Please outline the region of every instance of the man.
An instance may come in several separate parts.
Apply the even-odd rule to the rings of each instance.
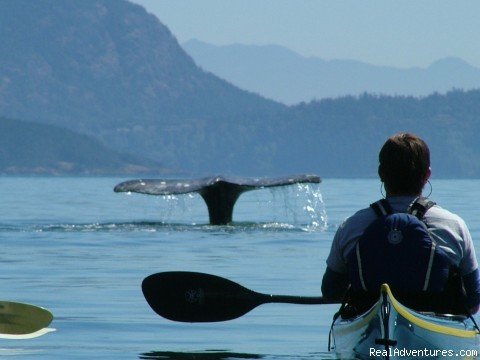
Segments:
[[[322,293],[327,299],[341,301],[350,285],[355,290],[378,294],[380,282],[388,282],[394,291],[416,294],[433,292],[439,294],[448,292],[448,282],[452,275],[452,271],[456,271],[461,277],[466,296],[462,302],[465,309],[471,313],[477,312],[480,304],[480,282],[478,266],[471,236],[467,227],[462,219],[432,202],[428,202],[421,198],[422,190],[431,175],[429,149],[425,142],[417,136],[407,133],[399,133],[389,138],[380,151],[378,173],[386,192],[386,200],[359,211],[345,221],[336,232],[327,261],[327,268],[322,281]],[[418,203],[422,203],[420,215],[421,225],[426,224],[426,237],[421,234],[422,228],[412,216],[407,217],[407,212],[413,203],[415,208]],[[409,230],[413,222],[418,239],[404,239]],[[377,235],[382,224],[384,228],[393,221],[395,225],[384,235]],[[389,207],[397,218],[391,219],[386,212],[383,217],[380,212]],[[405,228],[405,235],[395,227]]]

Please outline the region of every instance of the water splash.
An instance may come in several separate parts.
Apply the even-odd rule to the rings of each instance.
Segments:
[[[327,227],[327,214],[321,191],[318,184],[297,184],[294,186],[276,188],[271,188],[272,197],[275,199],[272,203],[281,201],[284,204],[281,210],[283,215],[290,220],[288,223],[295,227],[299,227],[306,231],[324,231]]]
[[[298,184],[299,190],[305,192],[306,196],[306,203],[304,206],[304,210],[311,220],[309,227],[315,230],[320,230],[324,231],[328,225],[328,219],[325,205],[324,203],[322,194],[318,186],[315,188],[307,184]]]

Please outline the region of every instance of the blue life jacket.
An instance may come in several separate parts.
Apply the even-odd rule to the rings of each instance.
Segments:
[[[427,225],[421,220],[428,209],[436,203],[425,198],[419,198],[410,205],[406,213],[393,213],[388,201],[384,199],[370,205],[379,216],[373,223],[368,226],[354,248],[347,256],[347,267],[352,290],[359,292],[373,292],[377,294],[381,284],[388,283],[393,290],[409,293],[418,293],[422,292],[439,293],[443,291],[447,282],[451,266],[451,262],[443,250],[439,248],[430,235]]]

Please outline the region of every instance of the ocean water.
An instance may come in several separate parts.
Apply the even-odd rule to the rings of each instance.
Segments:
[[[160,317],[151,310],[141,292],[141,281],[152,273],[177,270],[209,273],[227,278],[255,291],[276,294],[318,296],[326,259],[334,233],[341,222],[354,211],[380,198],[380,182],[372,179],[324,179],[320,185],[296,185],[284,188],[255,190],[241,195],[234,210],[234,224],[227,226],[209,226],[206,206],[198,195],[167,197],[113,193],[113,187],[126,178],[90,178],[2,177],[0,219],[0,269],[1,299],[35,304],[49,309],[56,316],[52,324],[56,331],[31,340],[0,340],[0,356],[18,359],[328,359],[335,357],[327,350],[329,326],[337,305],[265,304],[237,319],[228,322],[194,324],[173,322]],[[434,180],[432,198],[438,203],[463,217],[469,226],[477,248],[480,235],[480,180]]]

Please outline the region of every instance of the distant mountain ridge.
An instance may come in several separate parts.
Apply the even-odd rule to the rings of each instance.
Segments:
[[[438,60],[426,68],[398,68],[370,65],[359,61],[349,60],[325,60],[313,57],[304,57],[286,48],[276,45],[265,45],[265,46],[237,44],[218,46],[193,39],[182,44],[183,48],[189,53],[198,65],[205,69],[241,88],[289,105],[324,98],[332,98],[349,95],[359,95],[366,92],[371,94],[425,96],[435,92],[444,93],[456,88],[466,90],[480,88],[480,70],[457,58],[447,58]]]

